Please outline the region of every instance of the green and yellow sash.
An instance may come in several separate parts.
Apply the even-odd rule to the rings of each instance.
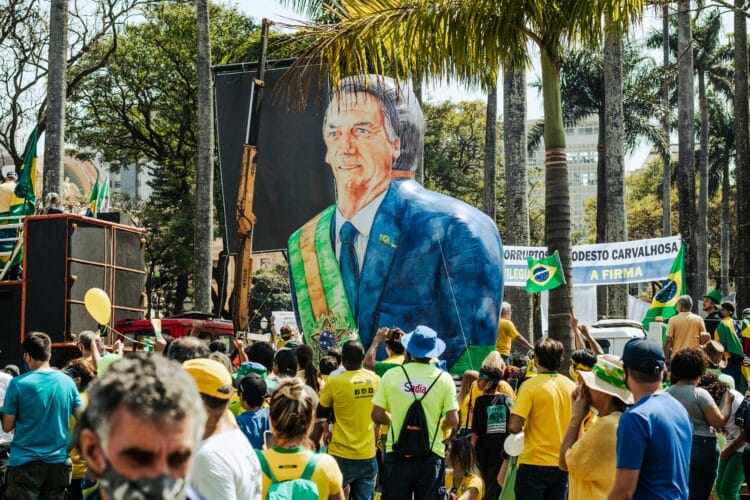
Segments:
[[[291,276],[294,285],[299,317],[305,338],[308,343],[314,343],[313,334],[325,326],[324,322],[330,319],[338,328],[356,329],[356,322],[353,316],[335,253],[330,230],[336,208],[333,204],[307,223],[290,237],[288,247]]]

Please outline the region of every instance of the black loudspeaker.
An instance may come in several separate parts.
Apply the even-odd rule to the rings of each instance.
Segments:
[[[22,368],[23,359],[19,333],[21,329],[22,287],[22,282],[0,282],[0,366],[4,366],[7,364],[15,364]]]
[[[111,327],[118,319],[129,318],[142,319],[144,315],[143,293],[145,282],[144,231],[131,227],[123,226],[95,219],[65,214],[63,215],[30,217],[26,219],[24,268],[25,298],[22,332],[41,331],[48,333],[54,343],[72,342],[75,335],[84,330],[95,330],[98,326],[85,310],[84,297],[90,288],[102,288],[108,295],[112,303]]]
[[[126,213],[118,212],[97,212],[97,219],[124,225],[130,225],[132,221],[130,216]]]

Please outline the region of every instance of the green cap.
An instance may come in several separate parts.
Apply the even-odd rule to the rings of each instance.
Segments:
[[[722,298],[722,296],[720,292],[716,289],[711,289],[707,294],[702,297],[711,299],[714,303],[718,305],[721,304]]]

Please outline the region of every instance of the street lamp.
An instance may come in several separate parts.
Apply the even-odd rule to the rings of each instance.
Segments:
[[[260,320],[260,325],[262,334],[264,332],[268,325],[268,319],[264,317],[263,316]]]

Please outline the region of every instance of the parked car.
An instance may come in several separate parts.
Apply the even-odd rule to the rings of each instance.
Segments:
[[[632,339],[646,337],[646,333],[641,323],[635,321],[620,319],[606,319],[599,321],[590,327],[590,332],[592,336],[600,345],[605,353],[618,356],[622,356],[625,344]]]

